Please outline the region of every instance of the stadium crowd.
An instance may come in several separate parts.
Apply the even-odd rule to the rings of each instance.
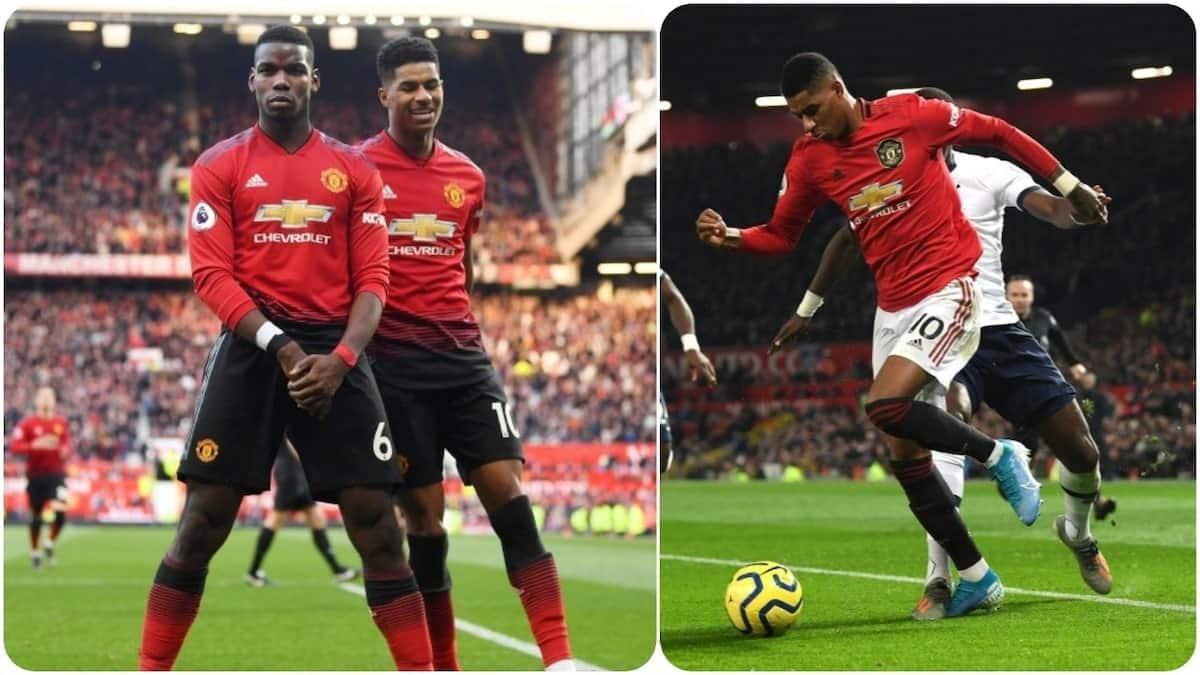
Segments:
[[[146,83],[76,88],[67,102],[22,88],[13,91],[5,112],[4,246],[7,252],[37,253],[160,254],[186,252],[187,169],[203,149],[254,124],[254,104],[244,91],[226,86],[202,97],[195,106],[184,108],[181,95],[168,95]],[[487,174],[487,200],[483,220],[488,236],[478,241],[481,263],[557,263],[554,229],[539,205],[532,175],[516,125],[501,94],[494,91],[448,99],[439,139],[470,156]],[[375,86],[365,82],[361,89],[323,92],[314,101],[314,126],[348,143],[358,142],[382,130],[386,120],[373,95]]]
[[[1116,123],[1097,130],[1053,129],[1041,139],[1062,161],[1115,196],[1109,226],[1065,233],[1014,210],[1006,212],[1005,270],[1032,275],[1037,287],[1037,303],[1054,311],[1093,377],[1075,383],[1103,453],[1102,469],[1108,477],[1195,475],[1195,206],[1191,184],[1180,178],[1192,175],[1195,117],[1180,118],[1152,118]],[[763,349],[793,310],[818,263],[826,239],[845,220],[828,205],[820,211],[793,255],[774,259],[732,255],[703,246],[689,225],[702,208],[713,207],[736,227],[768,218],[789,148],[783,144],[765,148],[734,144],[663,151],[663,222],[684,224],[661,230],[663,263],[696,312],[699,337],[705,346]],[[871,477],[872,467],[886,457],[886,448],[856,404],[819,405],[822,383],[852,380],[861,383],[855,394],[866,392],[870,374],[862,362],[838,374],[825,365],[796,375],[791,381],[816,384],[804,400],[787,400],[785,395],[745,398],[746,387],[758,383],[786,384],[786,378],[753,377],[744,369],[723,369],[718,390],[702,393],[663,370],[663,385],[672,417],[679,477],[787,477],[780,470],[793,465],[808,475]],[[874,284],[864,263],[835,286],[804,339],[819,343],[869,340],[875,311]],[[1011,434],[1008,424],[987,409],[975,421],[995,437]],[[664,350],[677,350],[674,341],[664,343]]]
[[[35,388],[46,383],[57,390],[61,410],[69,417],[77,455],[112,459],[141,450],[139,439],[160,436],[185,437],[206,353],[219,328],[216,317],[188,291],[8,291],[5,304],[5,434],[31,409]],[[654,292],[645,290],[619,290],[609,299],[584,294],[553,298],[502,293],[474,297],[474,307],[489,350],[513,400],[517,426],[525,443],[653,441],[654,437]],[[146,354],[145,348],[161,350],[161,354]]]

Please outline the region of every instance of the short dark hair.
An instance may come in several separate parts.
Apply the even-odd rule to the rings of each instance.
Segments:
[[[315,62],[315,47],[311,38],[306,32],[288,24],[281,24],[269,27],[260,35],[256,42],[256,48],[267,43],[278,43],[293,44],[307,47],[310,60],[310,65]]]
[[[418,63],[431,62],[440,67],[437,49],[430,40],[419,37],[407,36],[394,39],[384,44],[378,51],[376,61],[378,78],[382,84],[393,79],[395,68],[411,63]]]
[[[781,76],[780,83],[781,92],[785,98],[789,98],[803,91],[812,91],[813,87],[828,76],[837,76],[838,72],[833,63],[824,55],[814,52],[806,52],[793,55],[784,65]]]
[[[926,99],[938,99],[950,103],[954,103],[954,101],[950,94],[944,90],[936,87],[923,87],[918,89],[914,92],[919,96]]]
[[[1033,285],[1033,280],[1030,276],[1023,274],[1010,274],[1007,280],[1006,284],[1014,282],[1026,281]]]

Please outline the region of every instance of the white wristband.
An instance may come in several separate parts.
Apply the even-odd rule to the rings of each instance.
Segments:
[[[1054,188],[1064,197],[1070,194],[1080,183],[1079,179],[1069,172],[1064,169],[1063,173],[1059,177],[1053,181]]]
[[[266,351],[269,343],[275,337],[282,334],[284,332],[270,321],[265,321],[256,332],[255,341],[259,348]]]
[[[691,333],[681,335],[681,342],[684,351],[699,351],[700,347],[696,335]]]
[[[796,309],[796,315],[805,318],[811,318],[823,303],[823,297],[807,290],[802,301]]]

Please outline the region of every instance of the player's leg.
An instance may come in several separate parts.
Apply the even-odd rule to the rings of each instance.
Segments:
[[[148,600],[139,658],[140,669],[167,670],[174,664],[186,634],[198,611],[210,560],[227,538],[244,494],[261,492],[269,487],[271,464],[283,435],[283,412],[288,401],[283,375],[274,359],[252,343],[224,330],[209,353],[194,415],[194,423],[176,476],[187,483],[186,501],[174,539],[159,567]]]
[[[187,495],[174,540],[158,567],[149,595],[139,654],[139,669],[144,670],[168,670],[172,668],[188,631],[198,612],[208,570],[208,563],[226,539],[232,527],[242,497],[241,492],[232,486],[191,480],[187,485]]]
[[[1031,526],[1040,512],[1039,486],[1029,471],[1024,447],[1014,441],[995,441],[934,404],[941,401],[918,401],[917,396],[934,378],[947,390],[955,374],[965,366],[978,347],[980,330],[977,326],[978,295],[969,281],[959,279],[914,306],[895,313],[879,313],[883,319],[877,320],[877,341],[884,339],[892,344],[876,373],[865,408],[869,418],[882,431],[895,437],[915,441],[916,447],[972,457],[984,464],[1000,484],[1002,491],[1023,523]],[[892,329],[879,338],[881,326],[888,327]]]
[[[949,554],[933,536],[926,533],[927,561],[924,592],[913,613],[914,618],[925,620],[942,618],[948,605],[953,585]],[[935,469],[941,474],[951,492],[956,509],[961,507],[965,473],[965,456],[936,452],[931,453]],[[972,400],[967,388],[956,378],[946,396],[947,412],[968,423],[971,418],[973,409]]]
[[[305,517],[311,532],[314,545],[333,573],[335,582],[342,583],[353,580],[359,576],[359,571],[355,568],[347,568],[338,561],[327,534],[327,519],[315,503],[311,503],[304,511]]]
[[[457,460],[461,475],[476,491],[500,542],[510,583],[518,592],[545,667],[554,670],[575,670],[571,654],[561,586],[554,558],[543,546],[530,500],[521,489],[523,450],[510,405],[498,376],[494,372],[491,377],[477,384],[457,389],[449,399],[449,404],[440,411],[440,426],[446,438],[446,446]]]
[[[1055,519],[1055,529],[1060,539],[1075,555],[1085,582],[1097,593],[1106,594],[1112,590],[1112,576],[1105,558],[1099,551],[1098,545],[1090,530],[1090,521],[1093,505],[1099,496],[1101,479],[1096,445],[1079,405],[1073,398],[1069,403],[1038,425],[1042,437],[1061,463],[1059,470],[1060,484],[1064,494],[1065,514]]]
[[[432,651],[423,601],[412,570],[404,559],[401,532],[394,514],[392,490],[375,487],[351,487],[341,491],[338,501],[347,533],[362,561],[366,597],[374,621],[384,636],[398,670],[433,670]]]
[[[43,545],[46,562],[49,566],[54,566],[56,562],[55,557],[55,546],[66,522],[67,502],[67,492],[64,480],[59,479],[55,487],[55,498],[51,500],[48,505],[55,514],[46,540]]]
[[[436,472],[437,482],[403,489],[400,494],[400,503],[406,525],[410,560],[425,607],[429,629],[435,669],[441,671],[462,670],[458,661],[453,606],[451,596],[452,580],[447,566],[448,550],[448,537],[443,525],[445,502],[439,462]],[[426,479],[434,478],[430,471],[417,471],[411,480],[425,483],[421,476],[426,474]],[[414,473],[414,467],[410,463],[410,474]],[[416,456],[410,452],[410,462]]]
[[[362,562],[366,599],[375,623],[385,639],[394,662],[399,670],[432,670],[432,657],[424,606],[412,571],[405,559],[401,532],[394,511],[394,492],[405,482],[380,394],[367,359],[361,359],[347,375],[334,396],[330,413],[319,421],[296,409],[292,412],[288,435],[298,451],[313,499],[338,503],[347,533]]]
[[[1008,355],[989,387],[988,403],[1010,422],[1040,435],[1060,463],[1060,482],[1064,495],[1066,514],[1055,520],[1055,528],[1060,539],[1075,555],[1085,582],[1099,594],[1111,591],[1111,576],[1106,562],[1090,532],[1090,514],[1100,488],[1099,453],[1086,420],[1076,399],[1076,391],[1064,378],[1043,347],[1020,324],[1004,327],[1002,333]]]
[[[397,521],[403,523],[410,561],[425,609],[435,670],[459,670],[454,612],[451,597],[452,580],[447,567],[448,540],[442,521],[444,516],[443,465],[445,443],[439,432],[438,409],[447,405],[444,392],[406,389],[388,386],[386,390],[385,403],[391,429],[405,468],[405,484],[398,494]]]
[[[254,551],[248,572],[244,580],[248,584],[255,587],[266,587],[271,583],[262,569],[262,564],[268,551],[279,528],[286,521],[287,513],[277,508],[272,508],[264,518],[257,537]]]
[[[523,493],[520,483],[522,460],[506,459],[487,463],[470,470],[469,478],[489,516],[490,522],[500,541],[510,583],[518,591],[532,631],[541,652],[544,666],[549,670],[574,670],[571,654],[561,584],[553,556],[543,546],[529,498]]]
[[[673,446],[668,411],[661,391],[660,389],[658,397],[659,439],[659,460],[660,474],[665,474],[670,468],[673,458]]]
[[[30,512],[30,519],[29,530],[31,563],[34,570],[39,570],[42,562],[40,545],[41,541],[42,515],[47,499],[41,487],[41,479],[37,477],[30,477],[27,483],[27,493]]]

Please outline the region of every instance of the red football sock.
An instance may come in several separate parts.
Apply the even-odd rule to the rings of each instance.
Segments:
[[[461,670],[457,657],[456,638],[454,614],[449,590],[422,594],[429,630],[435,671],[456,671]]]
[[[170,670],[173,666],[189,629],[198,612],[207,570],[183,570],[175,568],[164,559],[160,566],[153,585],[150,591],[139,653],[139,670]]]
[[[553,557],[548,554],[543,558],[520,569],[509,571],[510,582],[518,591],[536,641],[541,651],[544,667],[571,658],[560,583]]]
[[[397,669],[403,671],[433,671],[433,663],[429,632],[423,602],[410,569],[401,573],[388,573],[380,574],[368,572],[364,574],[364,584],[368,603],[374,621],[385,638]]]

